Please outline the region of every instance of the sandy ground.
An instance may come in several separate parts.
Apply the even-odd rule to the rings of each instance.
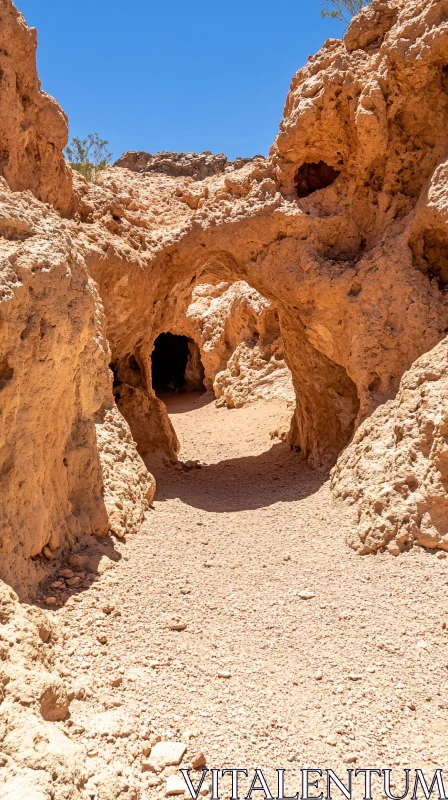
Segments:
[[[260,402],[238,410],[217,409],[206,397],[178,396],[170,400],[169,412],[182,444],[181,458],[201,460],[203,468],[159,470],[157,498],[141,533],[115,546],[122,561],[55,613],[68,632],[65,647],[59,654],[61,673],[88,690],[83,699],[73,701],[69,723],[60,723],[74,738],[85,742],[90,752],[92,779],[101,791],[101,764],[106,760],[116,771],[131,771],[141,783],[142,798],[164,797],[166,774],[142,773],[142,744],[156,735],[188,744],[184,765],[197,750],[203,750],[209,767],[262,767],[268,777],[276,767],[285,767],[291,795],[299,788],[298,771],[302,766],[330,767],[346,778],[348,767],[444,767],[448,750],[447,560],[418,548],[397,558],[385,553],[360,558],[343,541],[351,521],[349,512],[332,506],[325,474],[311,471],[299,455],[268,435],[286,411],[280,401]],[[222,798],[230,797],[230,778],[222,782]],[[241,778],[241,797],[245,796],[249,783]],[[398,789],[404,776],[397,772]],[[299,597],[309,589],[309,600]]]

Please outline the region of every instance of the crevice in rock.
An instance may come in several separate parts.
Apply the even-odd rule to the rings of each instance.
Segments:
[[[412,252],[414,265],[431,280],[436,280],[440,290],[443,290],[448,284],[448,237],[446,231],[441,228],[428,228],[414,236],[410,243],[410,247]]]
[[[0,359],[0,391],[5,388],[12,379],[14,374],[14,369],[11,367],[6,359]]]
[[[306,162],[297,170],[294,180],[297,194],[299,198],[304,198],[317,191],[325,188],[333,184],[336,179],[340,174],[340,171],[322,161],[318,162]]]

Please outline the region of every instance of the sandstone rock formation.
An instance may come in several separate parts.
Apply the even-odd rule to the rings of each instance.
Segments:
[[[157,334],[170,329],[187,310],[195,283],[244,280],[277,306],[287,362],[298,401],[289,439],[315,464],[333,463],[361,421],[378,405],[396,394],[401,376],[420,354],[430,349],[443,337],[448,317],[446,301],[435,261],[443,246],[443,229],[428,217],[427,191],[446,150],[445,38],[440,3],[428,3],[423,10],[414,3],[389,2],[387,14],[375,2],[362,13],[362,39],[356,19],[343,42],[331,41],[294,77],[283,122],[269,161],[257,160],[234,172],[193,181],[154,173],[138,174],[111,168],[102,177],[100,186],[84,190],[79,206],[80,219],[89,227],[79,233],[90,272],[97,282],[106,311],[108,336],[114,360],[135,358],[142,366],[148,410],[151,406],[150,353]]]
[[[280,130],[269,157],[234,162],[209,154],[127,154],[93,186],[69,170],[61,154],[67,138],[67,120],[54,100],[41,91],[35,67],[36,36],[9,0],[0,0],[0,332],[0,488],[3,512],[0,522],[0,577],[17,591],[0,586],[2,669],[0,700],[4,713],[1,765],[6,775],[5,797],[52,798],[56,773],[58,797],[79,800],[85,784],[83,753],[63,738],[59,725],[69,710],[71,691],[46,648],[55,636],[41,611],[17,605],[74,549],[78,567],[86,557],[83,546],[112,531],[120,538],[138,528],[156,487],[142,460],[158,452],[175,458],[179,445],[165,408],[152,387],[151,356],[158,334],[177,331],[192,338],[202,353],[206,381],[230,407],[239,405],[272,385],[264,380],[274,373],[276,392],[291,373],[296,405],[288,440],[316,467],[334,465],[332,484],[335,495],[357,506],[359,525],[350,542],[362,554],[387,546],[394,554],[415,544],[448,550],[446,448],[446,397],[448,302],[448,0],[374,0],[351,23],[343,41],[331,40],[293,78]],[[110,797],[118,797],[122,789],[111,783]],[[36,762],[35,741],[45,742]]]
[[[138,526],[154,490],[153,482],[140,460],[126,424],[114,406],[108,344],[104,336],[101,303],[67,225],[52,209],[39,203],[29,192],[15,193],[10,191],[4,179],[0,179],[0,243],[1,287],[0,321],[2,332],[0,368],[1,418],[1,488],[3,512],[0,523],[1,575],[23,595],[32,582],[43,576],[46,558],[35,560],[47,545],[51,551],[73,546],[78,537],[87,533],[102,535],[113,529],[119,535]]]
[[[129,169],[133,171],[145,173],[155,172],[177,177],[185,176],[197,181],[225,172],[231,172],[254,160],[249,158],[238,158],[230,163],[224,154],[214,154],[209,151],[201,153],[189,153],[159,152],[154,155],[141,151],[131,151],[124,154],[115,162],[115,166]],[[254,156],[258,159],[263,159],[263,156]]]
[[[395,555],[416,543],[429,548],[438,547],[448,551],[448,368],[448,339],[444,339],[439,345],[419,358],[403,377],[396,398],[379,407],[355,434],[353,442],[340,457],[332,475],[333,490],[336,497],[357,505],[358,525],[351,533],[350,544],[362,554],[375,551],[385,546]]]
[[[204,384],[207,389],[213,389],[219,404],[231,408],[240,407],[248,401],[281,397],[294,401],[294,396],[291,375],[284,361],[284,349],[279,326],[278,312],[269,301],[243,281],[232,284],[200,285],[195,288],[185,318],[173,326],[173,331],[192,337],[199,347],[205,374]]]
[[[426,3],[376,0],[354,20],[342,42],[330,40],[293,79],[281,128],[269,159],[257,158],[234,170],[200,178],[194,158],[171,159],[182,174],[109,168],[95,187],[67,172],[60,155],[66,131],[57,112],[59,134],[51,141],[49,116],[41,110],[56,107],[38,88],[31,34],[9,2],[2,2],[10,37],[28,55],[16,61],[32,88],[25,106],[43,155],[30,176],[21,160],[30,154],[20,115],[10,117],[7,137],[15,142],[16,154],[3,172],[15,190],[27,187],[71,216],[67,222],[29,196],[4,194],[5,304],[7,332],[2,360],[2,396],[8,416],[19,401],[14,419],[36,444],[44,441],[52,456],[42,446],[39,464],[18,491],[20,458],[30,457],[8,424],[5,435],[3,479],[6,483],[14,525],[3,536],[8,576],[16,572],[22,555],[33,557],[87,531],[104,532],[113,524],[119,534],[137,524],[145,505],[144,495],[153,489],[114,410],[106,362],[114,368],[116,404],[128,422],[141,455],[158,450],[174,456],[179,443],[151,384],[151,353],[156,337],[186,317],[195,285],[245,282],[276,307],[286,363],[291,371],[297,402],[289,439],[315,465],[331,465],[350,440],[356,427],[379,405],[396,394],[402,374],[445,335],[448,317],[444,286],[445,204],[448,104],[445,78],[448,49],[444,18],[445,0]],[[264,332],[257,349],[241,346],[216,386],[225,398],[231,372],[261,366]],[[128,482],[127,511],[121,508],[123,479],[103,491],[105,475],[112,476],[119,461]],[[38,521],[34,536],[22,537],[14,532],[23,526],[32,505]],[[106,458],[101,444],[103,424],[111,444]],[[48,295],[58,297],[62,287],[64,300],[48,310]],[[245,376],[235,404],[248,392]],[[33,406],[24,400],[25,385],[33,394]],[[153,162],[170,171],[163,156]],[[61,459],[68,477],[59,472]]]
[[[0,0],[0,107],[2,111],[0,122],[0,176],[4,177],[13,191],[31,190],[38,199],[50,203],[63,213],[67,213],[71,202],[72,187],[70,169],[62,154],[62,149],[66,146],[68,138],[68,126],[66,116],[54,99],[42,91],[36,70],[35,59],[37,43],[37,31],[27,27],[25,21],[10,0]]]

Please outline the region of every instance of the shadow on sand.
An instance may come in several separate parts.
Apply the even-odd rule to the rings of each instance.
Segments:
[[[188,505],[211,512],[229,513],[266,507],[279,503],[301,499],[315,493],[328,478],[328,473],[310,469],[301,455],[291,451],[285,443],[276,443],[268,450],[258,455],[231,459],[213,464],[203,465],[201,469],[192,469],[185,472],[174,468],[166,468],[157,471],[156,476],[158,487],[155,500],[160,502],[175,498],[179,498]]]

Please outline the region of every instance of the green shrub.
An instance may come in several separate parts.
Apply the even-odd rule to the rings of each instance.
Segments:
[[[99,139],[98,134],[88,134],[87,138],[83,140],[77,137],[73,138],[70,144],[66,147],[65,152],[66,157],[72,168],[83,175],[90,182],[96,183],[99,174],[111,161],[112,155],[107,149],[108,141]]]
[[[324,0],[323,6],[324,7],[321,12],[322,17],[330,17],[339,21],[349,23],[352,17],[360,11],[365,6],[370,4],[371,0]]]

